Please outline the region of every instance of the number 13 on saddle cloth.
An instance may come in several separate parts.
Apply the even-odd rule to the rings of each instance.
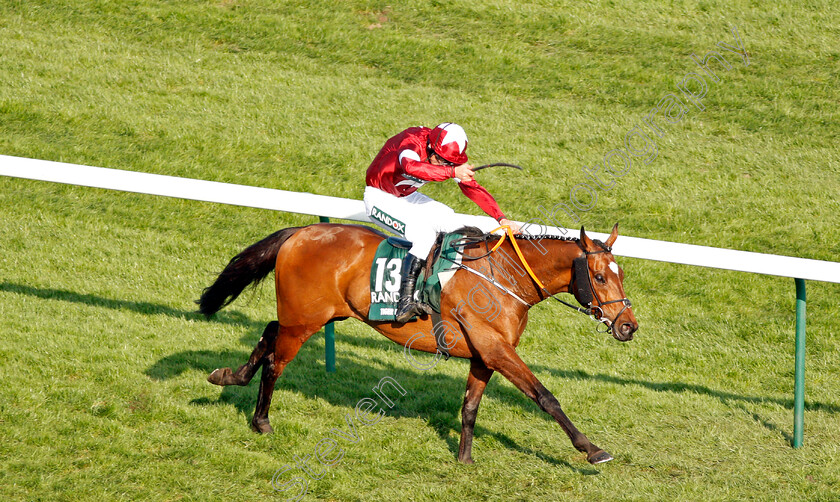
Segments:
[[[391,237],[382,241],[378,247],[372,264],[370,278],[371,303],[368,318],[374,321],[391,321],[395,320],[396,306],[399,300],[400,272],[402,264],[410,246],[409,242]],[[439,312],[441,293],[447,282],[456,272],[461,261],[461,255],[451,243],[465,237],[458,233],[447,233],[440,240],[440,247],[434,250],[435,259],[429,279],[425,277],[425,273],[421,273],[415,293],[418,300],[432,307],[435,312]]]

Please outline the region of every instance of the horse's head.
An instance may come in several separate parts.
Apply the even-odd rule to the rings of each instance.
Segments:
[[[596,319],[604,323],[610,330],[615,339],[622,341],[630,341],[638,327],[630,302],[626,297],[623,287],[623,271],[616,262],[611,252],[611,248],[618,235],[618,224],[616,224],[606,242],[594,241],[588,237],[582,226],[579,242],[584,254],[574,260],[573,271],[573,279],[570,288],[578,301],[585,307],[590,310]]]

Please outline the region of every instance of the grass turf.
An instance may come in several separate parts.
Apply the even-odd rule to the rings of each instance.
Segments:
[[[626,286],[642,326],[638,338],[626,345],[592,332],[589,322],[548,304],[536,307],[518,351],[583,432],[617,459],[593,468],[570,445],[558,425],[500,376],[493,377],[478,415],[473,467],[455,462],[466,362],[451,360],[423,373],[410,366],[399,348],[356,321],[338,324],[338,373],[324,374],[322,336],[314,336],[278,382],[272,409],[274,436],[255,436],[247,427],[258,386],[219,389],[203,381],[211,369],[242,364],[275,308],[269,285],[247,295],[210,322],[194,314],[192,301],[234,253],[277,228],[314,222],[314,218],[5,178],[0,179],[0,319],[0,372],[6,384],[0,394],[0,494],[10,499],[251,499],[277,495],[269,484],[277,469],[314,450],[383,376],[393,377],[408,391],[378,424],[362,429],[359,443],[345,445],[343,459],[309,484],[307,499],[634,500],[834,499],[840,496],[838,334],[833,322],[838,286],[809,282],[805,447],[791,450],[793,365],[793,280],[625,259]],[[704,55],[720,41],[735,44],[728,27],[736,25],[751,62],[718,48],[731,64],[709,88],[702,111],[694,106],[657,141],[658,156],[648,164],[638,162],[580,218],[592,230],[607,231],[617,219],[627,235],[837,261],[838,123],[838,7],[830,2],[763,4],[755,2],[594,5],[539,2],[159,2],[141,1],[0,1],[0,153],[357,198],[361,198],[364,169],[386,137],[407,126],[454,120],[466,126],[475,162],[511,161],[527,167],[525,174],[488,170],[479,175],[510,217],[526,221],[568,198],[570,189],[587,180],[580,166],[598,163],[689,72],[701,72],[689,54]],[[423,189],[462,213],[478,210],[447,183]]]

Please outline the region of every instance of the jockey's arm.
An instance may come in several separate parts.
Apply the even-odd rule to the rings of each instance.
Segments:
[[[502,221],[507,219],[496,201],[487,189],[480,185],[475,180],[469,181],[465,181],[458,179],[458,187],[467,197],[474,202],[486,213],[503,225]]]
[[[495,200],[489,192],[474,179],[474,175],[473,166],[469,164],[462,164],[451,169],[455,178],[464,194],[478,205],[483,210],[489,215],[498,221],[500,225],[510,227],[514,234],[519,233],[520,229],[519,225],[505,217]]]
[[[500,225],[508,225],[514,233],[519,233],[519,226],[515,223],[507,219],[490,193],[474,180],[467,182],[460,179],[458,185],[462,192],[490,216],[497,220]]]
[[[410,149],[403,149],[399,155],[399,162],[407,174],[416,178],[427,181],[443,181],[453,177],[453,171],[451,167],[437,165],[426,162],[422,162],[418,153]]]

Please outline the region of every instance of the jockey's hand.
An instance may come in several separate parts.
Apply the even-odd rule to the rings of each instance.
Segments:
[[[463,182],[467,182],[474,181],[474,175],[473,166],[470,164],[462,164],[455,167],[454,170],[455,178],[457,178]]]
[[[515,234],[519,234],[520,232],[520,227],[517,223],[512,221],[505,218],[499,220],[500,225],[510,227],[511,231]]]

